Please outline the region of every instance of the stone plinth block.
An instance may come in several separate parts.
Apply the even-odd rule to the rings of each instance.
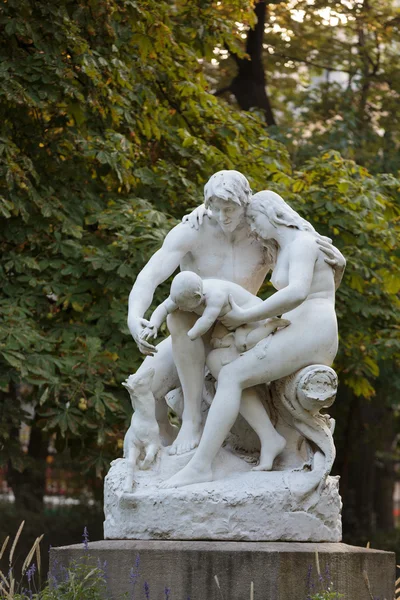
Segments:
[[[295,541],[336,542],[341,541],[341,501],[338,490],[338,478],[328,477],[321,489],[315,489],[314,473],[309,471],[283,471],[259,472],[250,470],[252,466],[225,449],[221,449],[215,463],[215,478],[213,482],[192,485],[176,489],[160,489],[160,483],[185,465],[192,453],[173,457],[164,452],[152,470],[136,472],[134,486],[131,492],[124,491],[124,483],[127,478],[127,460],[121,459],[114,461],[106,478],[104,508],[105,513],[104,534],[105,539],[139,539],[245,541]]]
[[[95,562],[106,563],[109,597],[118,600],[125,593],[132,598],[132,580],[130,573],[137,574],[134,598],[144,598],[144,582],[149,585],[149,597],[155,600],[165,598],[165,588],[169,588],[171,600],[249,600],[252,581],[254,590],[254,600],[305,600],[310,594],[331,586],[331,590],[342,593],[345,600],[394,600],[395,558],[393,553],[350,546],[340,543],[235,542],[114,540],[89,543],[89,553]],[[81,545],[51,548],[51,568],[56,569],[72,560],[87,555]]]

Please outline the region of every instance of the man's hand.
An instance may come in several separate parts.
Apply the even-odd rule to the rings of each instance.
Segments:
[[[151,323],[145,319],[136,317],[128,322],[128,325],[131,333],[141,353],[145,355],[149,355],[153,356],[157,352],[157,348],[144,339],[144,333],[146,329]]]
[[[211,210],[205,208],[204,203],[191,212],[189,215],[185,215],[182,219],[182,223],[189,223],[190,227],[195,228],[197,231],[202,224],[205,216],[209,218],[212,216]]]

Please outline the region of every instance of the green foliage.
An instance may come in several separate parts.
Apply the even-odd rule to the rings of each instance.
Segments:
[[[21,421],[31,421],[29,405],[35,408],[35,418],[49,436],[55,434],[57,449],[70,448],[86,468],[101,474],[119,450],[131,407],[119,383],[139,365],[141,359],[126,326],[127,297],[136,275],[180,216],[202,201],[202,185],[215,170],[232,167],[246,173],[255,191],[270,187],[282,193],[320,232],[330,235],[350,261],[338,299],[342,345],[337,367],[358,395],[371,396],[379,362],[398,354],[398,281],[396,277],[399,258],[394,249],[398,211],[396,205],[400,183],[394,176],[374,176],[336,153],[318,154],[294,174],[284,145],[269,137],[256,113],[239,112],[210,94],[205,68],[216,47],[241,48],[236,23],[250,24],[253,19],[252,2],[201,3],[119,0],[64,0],[55,4],[45,0],[10,0],[3,5],[0,21],[4,31],[1,42],[0,95],[0,246],[2,254],[0,277],[3,293],[0,303],[0,462],[11,460],[15,468],[23,469],[28,460],[21,452],[15,435]],[[165,297],[167,285],[159,287],[154,303]]]
[[[29,577],[28,582],[22,581],[20,585],[21,591],[16,593],[9,593],[3,596],[4,600],[103,600],[106,595],[107,589],[107,584],[105,572],[102,566],[95,563],[89,555],[78,561],[71,561],[67,567],[59,567],[57,575],[50,575],[48,583],[40,590],[36,591],[34,577]]]
[[[400,73],[397,60],[400,44],[400,26],[398,4],[393,0],[377,0],[346,2],[308,2],[304,0],[296,0],[290,3],[269,3],[264,40],[264,61],[270,99],[279,128],[274,134],[286,143],[297,165],[318,152],[336,148],[344,157],[354,159],[374,172],[397,172],[400,167],[399,154],[400,136]],[[211,80],[219,79],[221,89],[231,80],[236,67],[234,62],[221,46],[213,58],[220,62],[220,68],[210,67]]]
[[[67,0],[55,4],[46,0],[11,0],[4,5],[0,18],[2,29],[0,82],[0,245],[2,256],[0,275],[2,289],[0,327],[0,463],[10,460],[18,470],[27,465],[15,435],[21,421],[31,420],[24,407],[35,406],[35,418],[50,435],[56,433],[58,451],[71,446],[87,466],[100,474],[121,445],[121,434],[130,411],[127,396],[118,383],[139,365],[140,357],[126,326],[127,297],[137,272],[160,245],[166,233],[186,210],[202,201],[202,185],[214,170],[237,167],[251,176],[267,178],[272,171],[290,172],[285,148],[268,137],[256,117],[225,109],[208,91],[201,63],[217,43],[239,44],[233,23],[253,20],[252,3],[232,2],[227,7],[209,2],[193,7],[187,3]],[[160,290],[155,302],[167,291],[165,286]]]
[[[104,568],[96,563],[89,555],[79,561],[71,561],[67,568],[64,568],[57,579],[56,574],[50,574],[50,584],[45,587],[43,591],[38,594],[37,600],[77,600],[81,599],[90,600],[101,600],[105,597],[107,590],[106,574]]]
[[[275,174],[270,187],[280,193],[323,234],[331,237],[347,259],[347,266],[343,282],[337,293],[337,312],[339,320],[340,345],[335,367],[341,374],[341,379],[359,396],[369,397],[374,394],[374,380],[379,376],[379,363],[392,360],[399,355],[400,349],[398,333],[399,325],[400,256],[397,248],[400,208],[399,196],[400,181],[391,175],[381,175],[373,177],[366,169],[332,151],[307,161],[293,176]]]

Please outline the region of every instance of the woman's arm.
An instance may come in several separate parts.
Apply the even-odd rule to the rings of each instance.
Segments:
[[[237,306],[230,296],[232,310],[220,319],[225,326],[230,327],[236,327],[242,324],[281,315],[292,310],[301,304],[306,299],[309,294],[313,277],[315,264],[319,251],[314,239],[310,238],[304,238],[291,244],[289,259],[289,285],[278,291],[262,303],[247,309],[242,309]]]

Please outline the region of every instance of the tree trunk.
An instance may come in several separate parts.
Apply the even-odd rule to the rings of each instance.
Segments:
[[[238,68],[238,72],[232,81],[230,85],[221,90],[217,91],[215,95],[220,95],[228,90],[233,93],[239,105],[242,110],[248,110],[251,108],[259,108],[264,111],[266,123],[270,126],[276,124],[271,104],[266,91],[266,80],[263,63],[263,41],[267,1],[261,0],[255,6],[255,11],[257,18],[257,22],[254,29],[250,29],[247,35],[246,46],[246,52],[250,58],[240,58],[236,55],[232,54]]]
[[[15,506],[17,510],[38,512],[42,512],[44,507],[44,500],[46,481],[46,460],[49,440],[42,430],[38,428],[34,420],[32,424],[28,449],[28,465],[23,472],[19,472],[9,463],[8,467],[7,480],[13,491],[15,498]]]
[[[354,396],[351,390],[341,387],[338,395],[336,411],[338,419],[337,444],[338,454],[334,472],[341,476],[340,487],[343,503],[343,528],[345,539],[358,543],[369,539],[376,530],[392,531],[394,527],[393,506],[393,496],[395,477],[393,461],[389,455],[395,439],[394,415],[385,395],[384,389],[377,383],[377,396],[368,401]]]

